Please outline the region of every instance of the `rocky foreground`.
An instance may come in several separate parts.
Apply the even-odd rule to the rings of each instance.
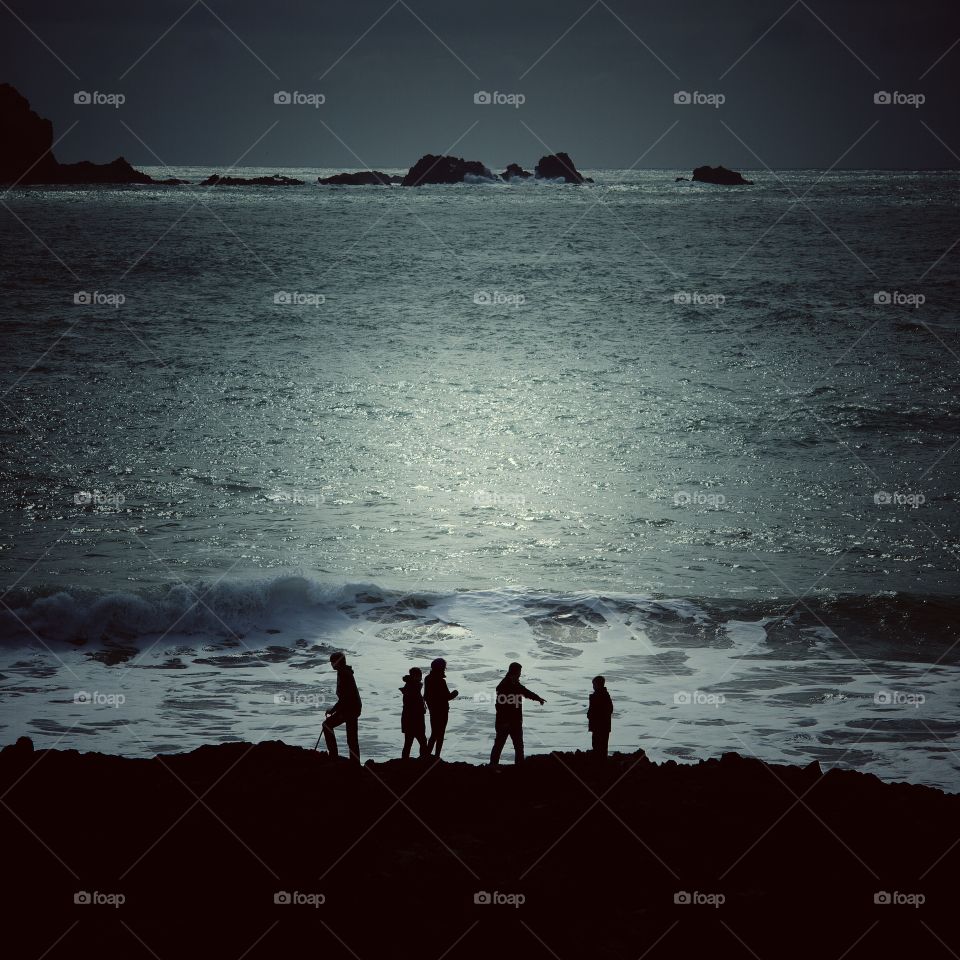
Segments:
[[[36,752],[24,741],[0,753],[0,819],[4,869],[3,954],[12,957],[360,957],[419,957],[688,958],[698,956],[780,958],[946,957],[960,948],[955,903],[960,850],[960,797],[923,787],[889,783],[855,772],[767,765],[732,754],[694,765],[650,764],[642,754],[615,756],[602,767],[581,753],[533,756],[521,767],[491,768],[413,760],[361,766],[281,743],[227,744],[149,760],[52,750]]]

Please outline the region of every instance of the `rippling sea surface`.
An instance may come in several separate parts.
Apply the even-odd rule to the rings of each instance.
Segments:
[[[529,749],[587,746],[584,711],[592,675],[604,672],[617,708],[612,744],[684,760],[734,750],[780,761],[837,764],[960,790],[958,523],[958,197],[956,173],[755,171],[756,186],[728,189],[674,181],[677,171],[589,171],[596,184],[470,184],[412,189],[317,187],[313,171],[280,170],[309,180],[303,187],[17,188],[0,214],[0,313],[4,342],[0,471],[0,731],[5,742],[26,733],[40,745],[144,754],[227,740],[279,738],[312,746],[333,685],[326,657],[336,647],[350,651],[365,704],[360,747],[379,760],[399,753],[399,681],[409,666],[446,656],[451,687],[458,687],[445,754],[480,762],[493,735],[489,694],[509,658],[523,661],[525,682],[549,701],[526,712]],[[173,170],[196,181],[215,170]]]

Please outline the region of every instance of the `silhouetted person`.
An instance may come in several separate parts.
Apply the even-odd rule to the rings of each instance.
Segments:
[[[593,679],[593,686],[594,692],[589,696],[588,719],[588,729],[592,734],[592,745],[594,756],[599,759],[605,759],[608,754],[608,745],[613,707],[612,701],[605,685],[605,677],[598,676]]]
[[[341,652],[330,655],[330,661],[337,673],[336,689],[337,701],[333,707],[326,711],[326,717],[322,729],[329,756],[334,757],[339,756],[334,729],[338,725],[345,724],[347,745],[351,760],[360,763],[360,757],[358,737],[358,721],[362,706],[352,667],[348,666],[345,655]]]
[[[403,679],[405,685],[400,688],[403,698],[401,721],[401,729],[404,734],[403,759],[409,758],[412,743],[416,739],[420,746],[420,758],[426,757],[427,743],[425,733],[425,715],[426,709],[422,692],[422,674],[420,668],[414,666]]]
[[[490,765],[497,765],[504,745],[509,735],[514,747],[516,764],[524,760],[522,704],[523,698],[534,700],[543,705],[545,700],[520,684],[521,664],[512,662],[506,675],[497,686],[495,732],[495,739],[490,760]]]
[[[428,755],[434,752],[438,758],[442,749],[449,713],[449,701],[458,696],[458,690],[449,691],[445,677],[446,660],[437,657],[431,664],[431,669],[424,683],[424,696],[430,715],[431,730],[427,749]]]

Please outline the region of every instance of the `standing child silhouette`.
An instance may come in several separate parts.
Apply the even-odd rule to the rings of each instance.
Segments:
[[[427,751],[427,743],[425,733],[425,715],[426,709],[422,692],[421,668],[413,667],[403,679],[405,685],[400,688],[403,698],[401,721],[401,729],[404,734],[403,759],[409,758],[413,740],[417,740],[420,746],[420,758],[426,757]]]

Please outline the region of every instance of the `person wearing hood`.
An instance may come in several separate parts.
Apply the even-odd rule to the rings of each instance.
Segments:
[[[351,760],[360,764],[360,754],[358,736],[358,719],[361,713],[362,705],[353,670],[347,663],[345,653],[336,652],[330,655],[330,662],[337,673],[336,689],[337,701],[333,707],[327,710],[322,729],[328,753],[332,758],[339,755],[334,728],[341,724],[345,724],[347,745]]]
[[[594,756],[598,759],[605,759],[608,754],[608,745],[613,709],[612,701],[605,685],[605,677],[598,676],[593,679],[593,686],[594,692],[589,696],[588,717],[588,731],[592,733],[592,745]]]
[[[419,667],[413,667],[403,679],[405,685],[400,688],[403,699],[401,719],[401,729],[404,734],[403,759],[409,758],[413,741],[417,740],[420,746],[420,757],[424,758],[428,754],[425,732],[425,717],[426,709],[422,692],[422,673]]]
[[[513,742],[515,753],[515,762],[519,764],[524,760],[522,701],[524,698],[534,700],[543,705],[545,700],[520,684],[521,664],[514,662],[509,665],[507,674],[496,687],[496,700],[495,739],[491,754],[490,762],[491,766],[497,766],[508,735]]]
[[[424,697],[429,710],[431,727],[427,750],[428,755],[434,753],[439,759],[449,715],[449,702],[458,696],[457,689],[451,692],[448,688],[445,676],[446,661],[442,658],[437,658],[431,664],[431,669],[426,679]]]

